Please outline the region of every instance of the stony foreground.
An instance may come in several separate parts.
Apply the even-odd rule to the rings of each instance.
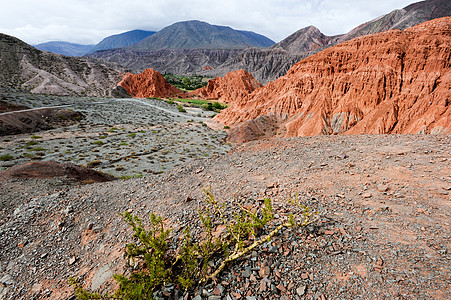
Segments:
[[[286,199],[297,194],[301,201],[320,213],[320,220],[309,228],[287,230],[221,274],[217,281],[189,295],[212,299],[444,299],[451,297],[450,231],[451,147],[449,136],[414,135],[362,135],[280,139],[248,143],[221,157],[190,162],[162,175],[81,186],[68,186],[63,179],[9,179],[0,182],[0,299],[68,299],[74,294],[66,280],[71,275],[78,277],[87,288],[109,289],[115,286],[111,274],[123,272],[124,247],[132,234],[117,213],[128,210],[148,221],[150,211],[163,215],[176,240],[186,225],[196,228],[197,210],[203,195],[202,189],[210,187],[219,201],[236,200],[243,204],[257,206],[263,197],[272,197],[278,218],[283,218],[290,209]],[[175,293],[176,287],[168,287],[167,294]]]

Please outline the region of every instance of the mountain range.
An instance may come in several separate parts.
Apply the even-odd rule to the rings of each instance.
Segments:
[[[34,46],[36,49],[64,55],[67,56],[81,56],[88,53],[95,45],[84,45],[72,43],[61,41],[53,41],[39,44]]]
[[[176,23],[163,29],[159,32],[132,31],[107,38],[97,45],[98,49],[129,45],[124,48],[97,51],[84,58],[72,58],[38,50],[13,37],[1,34],[1,59],[0,82],[3,87],[26,89],[36,93],[47,93],[77,95],[110,95],[111,91],[122,78],[124,72],[139,73],[145,69],[152,68],[161,73],[184,74],[200,74],[210,77],[223,76],[232,71],[243,69],[249,72],[259,81],[265,84],[285,74],[296,62],[324,49],[355,37],[395,28],[402,29],[429,19],[451,15],[451,3],[447,0],[428,0],[413,4],[380,17],[359,26],[345,34],[336,36],[325,36],[314,25],[299,30],[277,44],[262,36],[254,33],[235,30],[229,27],[212,25],[199,21],[189,21]]]
[[[266,83],[284,75],[293,64],[306,57],[329,47],[356,37],[392,29],[404,29],[420,23],[440,17],[451,16],[451,2],[447,0],[427,0],[412,4],[402,9],[396,10],[365,23],[345,34],[334,36],[327,36],[322,33],[313,25],[299,30],[278,43],[267,48],[261,47],[249,47],[245,48],[218,46],[212,38],[209,48],[217,48],[199,53],[199,49],[193,49],[198,42],[197,48],[205,48],[208,40],[204,27],[216,27],[212,25],[208,26],[203,22],[195,21],[181,22],[170,26],[132,46],[126,48],[93,53],[91,56],[105,61],[118,63],[131,72],[138,73],[148,68],[153,68],[161,73],[188,74],[199,74],[211,77],[222,76],[234,70],[243,69],[251,73],[262,83]],[[171,34],[176,35],[178,39],[173,39]],[[219,30],[218,36],[224,37]],[[198,38],[197,33],[202,33]],[[220,48],[220,52],[215,51]],[[165,51],[161,52],[162,47]]]

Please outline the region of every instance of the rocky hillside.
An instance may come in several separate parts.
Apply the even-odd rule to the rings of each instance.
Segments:
[[[136,44],[129,47],[129,49],[140,50],[175,49],[240,49],[248,47],[266,48],[274,44],[273,41],[261,35],[252,32],[235,30],[229,27],[223,26],[212,25],[205,22],[195,21],[191,21],[179,22],[164,28],[160,31]]]
[[[433,19],[444,17],[451,16],[451,2],[447,0],[427,0],[412,4],[402,9],[396,10],[365,23],[355,28],[348,33],[335,37],[335,42],[340,42],[352,39],[353,38],[361,36],[380,32],[392,29],[400,29],[402,30]]]
[[[250,73],[243,70],[240,70],[232,72],[221,78],[217,77],[208,81],[207,86],[196,90],[190,93],[191,95],[195,95],[201,98],[208,99],[216,99],[224,102],[229,103],[235,99],[239,99],[248,95],[255,90],[263,86],[263,85],[254,78]]]
[[[125,89],[132,97],[142,98],[151,97],[173,97],[177,95],[181,95],[185,93],[171,85],[167,83],[163,76],[158,72],[152,69],[148,69],[139,74],[135,74],[127,73],[122,81],[117,84]]]
[[[93,53],[97,51],[115,49],[126,47],[135,44],[152,35],[156,33],[155,31],[134,30],[128,31],[123,33],[114,35],[107,37],[84,53],[84,54],[88,54]]]
[[[39,50],[51,52],[64,55],[67,56],[81,56],[87,53],[94,45],[84,45],[71,43],[60,41],[51,41],[53,42],[48,42],[40,44],[33,46]]]
[[[325,50],[301,61],[292,67],[286,75],[245,97],[234,100],[232,105],[216,117],[217,121],[236,126],[246,121],[265,116],[275,117],[287,136],[306,136],[322,134],[370,134],[393,133],[451,133],[451,111],[449,101],[451,94],[451,18],[447,17],[427,22],[405,30],[392,30],[355,39]]]
[[[38,50],[18,39],[4,34],[0,34],[0,85],[5,88],[17,88],[30,91],[33,93],[41,93],[59,95],[75,95],[106,96],[111,94],[111,90],[116,86],[117,82],[121,80],[123,76],[120,72],[109,68],[104,65],[92,62],[84,59],[68,57]]]
[[[237,49],[233,50],[225,49],[168,49],[144,51],[138,51],[122,49],[95,52],[89,56],[110,63],[118,64],[126,67],[129,72],[136,73],[140,73],[150,66],[154,69],[163,74],[199,74],[204,68],[208,66],[214,69],[221,65],[230,58],[238,54],[241,50]],[[220,75],[224,76],[227,72]]]
[[[323,34],[314,26],[310,26],[299,30],[280,42],[274,45],[269,49],[247,49],[240,53],[236,56],[231,58],[213,71],[204,72],[207,74],[218,74],[223,75],[228,72],[243,68],[251,73],[261,82],[265,84],[284,75],[293,64],[306,57],[333,45],[361,36],[381,32],[392,29],[405,29],[426,21],[441,17],[451,16],[451,3],[447,0],[428,0],[413,4],[377,18],[361,25],[352,30],[348,33],[336,36],[327,36]]]

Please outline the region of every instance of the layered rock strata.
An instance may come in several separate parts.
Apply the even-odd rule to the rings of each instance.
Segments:
[[[219,100],[223,102],[230,103],[235,99],[239,99],[248,95],[255,90],[263,86],[260,82],[259,82],[248,72],[244,70],[239,70],[228,73],[223,77],[217,77],[209,81],[206,87],[198,89],[190,94],[202,98],[212,100],[212,99]]]
[[[157,97],[172,97],[185,94],[181,90],[167,83],[163,76],[158,72],[152,69],[147,69],[139,74],[135,74],[127,73],[123,79],[123,80],[118,83],[118,85],[126,90],[131,96],[136,98]]]
[[[215,119],[227,125],[237,126],[248,120],[256,119],[261,116],[271,116],[277,119],[286,136],[308,136],[322,134],[373,134],[396,133],[451,133],[451,111],[450,107],[451,91],[451,18],[447,17],[430,21],[405,30],[392,30],[354,39],[340,44],[309,57],[295,64],[286,75],[253,92],[249,95],[234,99],[231,106],[218,115]]]

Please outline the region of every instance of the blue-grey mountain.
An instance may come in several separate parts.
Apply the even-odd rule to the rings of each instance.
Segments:
[[[123,33],[114,35],[107,37],[90,49],[88,53],[93,53],[97,51],[114,49],[123,48],[135,44],[152,35],[155,34],[155,31],[134,30],[128,31]]]
[[[193,20],[176,23],[164,28],[155,34],[128,48],[128,49],[139,50],[181,49],[243,49],[249,47],[266,48],[274,44],[274,41],[262,35],[253,32],[236,30],[226,26],[211,25],[205,22]]]
[[[87,53],[95,45],[85,45],[77,44],[61,41],[51,41],[53,42],[48,42],[39,44],[34,46],[36,48],[40,50],[45,51],[51,52],[68,56],[81,56]]]

